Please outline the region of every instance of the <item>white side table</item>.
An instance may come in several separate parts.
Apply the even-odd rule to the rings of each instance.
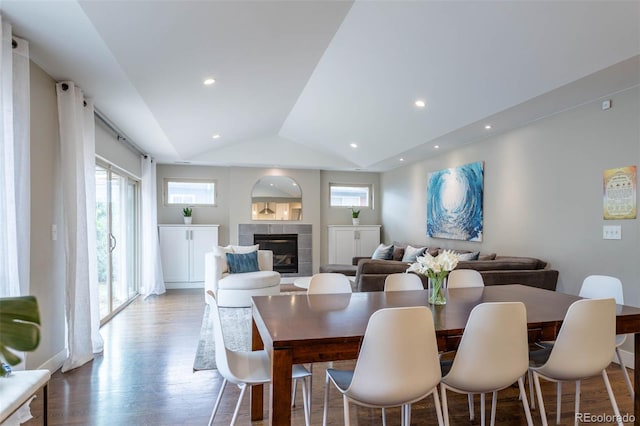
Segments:
[[[22,406],[41,388],[43,388],[43,424],[47,426],[48,383],[51,376],[49,370],[37,370],[15,371],[8,377],[0,378],[0,424],[17,411]]]

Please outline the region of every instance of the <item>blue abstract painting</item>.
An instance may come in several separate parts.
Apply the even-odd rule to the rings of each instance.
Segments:
[[[427,235],[430,237],[474,241],[482,241],[483,225],[483,162],[476,162],[461,166],[437,171],[429,173],[427,187]]]

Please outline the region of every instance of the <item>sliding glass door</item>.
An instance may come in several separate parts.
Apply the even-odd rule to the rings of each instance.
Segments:
[[[100,295],[100,315],[103,323],[137,295],[139,279],[139,264],[138,259],[139,247],[138,226],[139,220],[138,183],[124,173],[115,170],[104,164],[97,164],[96,169],[96,215],[98,270],[98,276]]]

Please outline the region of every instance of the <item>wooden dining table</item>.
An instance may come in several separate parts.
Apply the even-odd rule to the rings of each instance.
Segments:
[[[296,364],[356,359],[370,316],[379,309],[395,307],[427,306],[432,310],[439,350],[443,351],[454,350],[458,345],[471,310],[480,303],[519,301],[526,305],[529,337],[530,341],[555,340],[569,306],[581,297],[522,285],[498,285],[479,288],[457,288],[447,290],[447,305],[435,306],[427,304],[427,291],[369,292],[347,294],[309,295],[302,292],[298,294],[252,297],[252,349],[265,349],[270,353],[272,378],[270,396],[270,425],[289,425],[291,421],[291,381],[292,365]],[[637,391],[640,375],[640,308],[617,305],[616,334],[635,334],[634,352],[635,356],[634,382],[636,389],[634,403],[634,412],[640,415],[640,395]],[[253,386],[251,394],[251,420],[263,419],[263,386]],[[635,425],[639,424],[636,416]]]

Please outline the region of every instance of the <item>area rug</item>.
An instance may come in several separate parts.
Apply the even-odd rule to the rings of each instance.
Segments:
[[[238,351],[247,351],[251,350],[251,308],[229,308],[221,307],[219,309],[225,341],[227,348]],[[215,343],[213,333],[213,325],[210,318],[210,306],[206,304],[203,318],[200,335],[193,368],[194,371],[216,369],[215,358]],[[295,286],[292,284],[282,284],[280,290],[280,295],[300,294],[306,290]]]
[[[251,308],[219,308],[224,337],[226,345],[229,349],[241,351],[246,351],[251,349]],[[210,317],[212,311],[207,304],[205,308],[197,350],[193,367],[193,371],[207,370],[216,369],[215,356],[215,340],[213,334],[213,324]]]

